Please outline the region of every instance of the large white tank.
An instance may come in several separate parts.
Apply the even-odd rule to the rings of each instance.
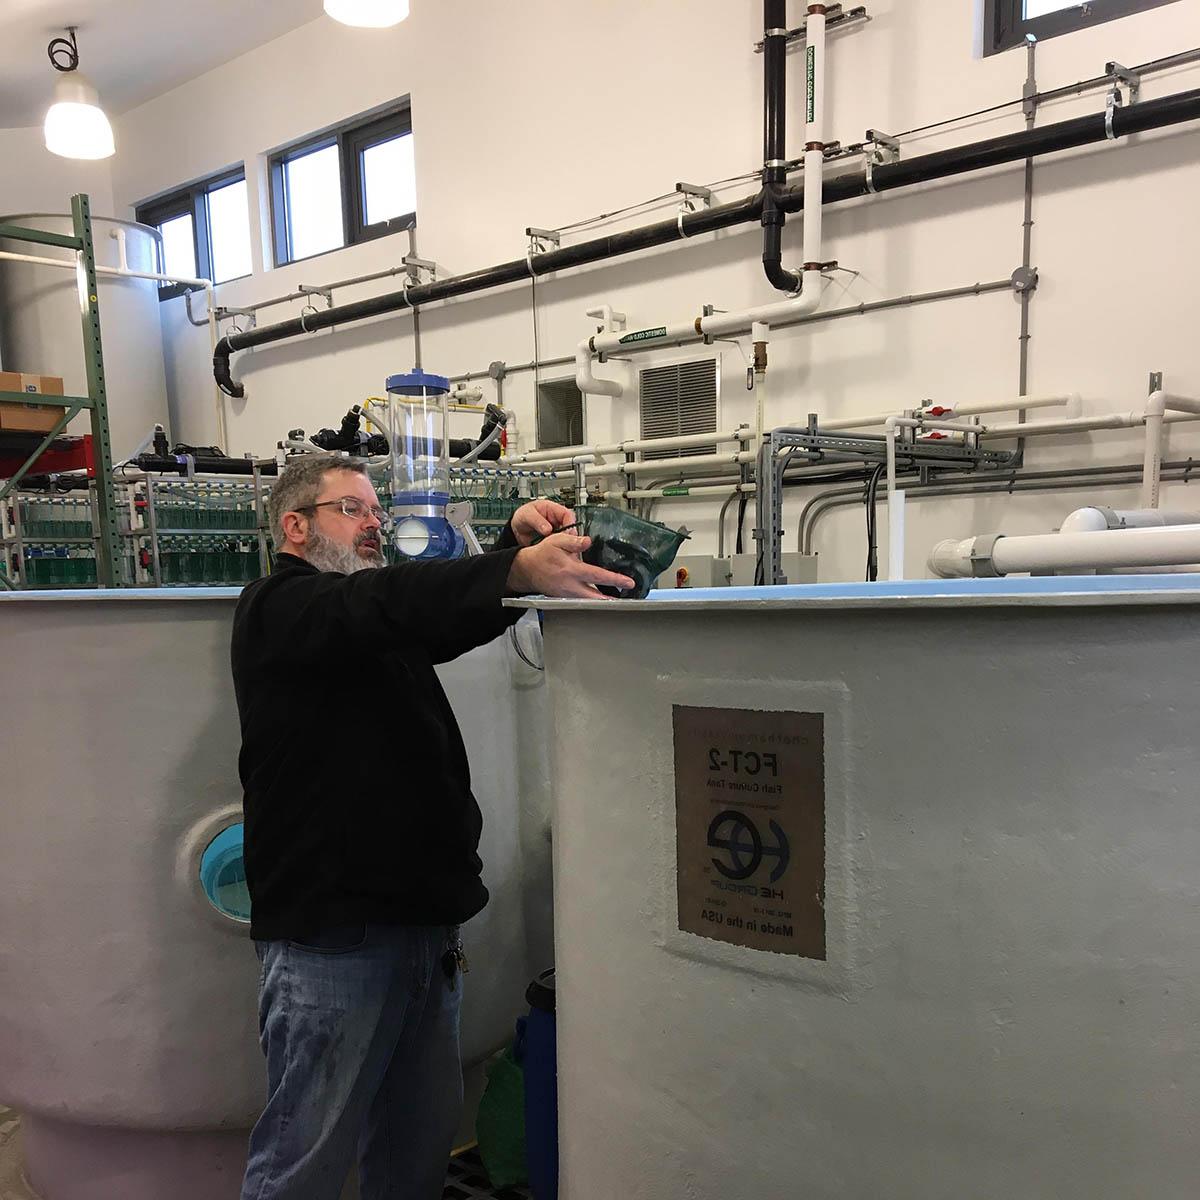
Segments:
[[[100,273],[98,277],[100,318],[113,453],[117,462],[130,455],[156,422],[170,429],[157,282]],[[67,394],[86,395],[87,382],[75,271],[0,259],[0,365],[3,369],[63,377]],[[92,217],[97,265],[120,266],[115,230],[124,230],[129,269],[157,272],[157,231],[136,223]],[[70,215],[21,214],[4,216],[0,220],[45,231],[74,235]],[[69,251],[11,239],[0,239],[0,250],[41,257],[72,259]],[[81,413],[68,429],[74,435],[90,431],[88,414]]]
[[[236,762],[240,739],[229,665],[230,629],[236,591],[0,593],[0,690],[8,699],[0,725],[5,810],[0,842],[0,1095],[21,1112],[30,1180],[50,1200],[232,1200],[238,1196],[248,1133],[265,1097],[265,1069],[258,1043],[256,996],[259,968],[246,925],[216,911],[200,886],[203,851],[241,816]],[[544,783],[518,759],[521,715],[543,699],[523,666],[514,690],[507,646],[501,641],[467,655],[441,672],[460,721],[485,822],[481,851],[492,902],[463,932],[472,969],[464,982],[463,1061],[475,1064],[510,1038],[529,978],[548,963],[550,886]],[[236,909],[236,870],[228,871],[222,892]],[[540,751],[538,730],[526,733]]]
[[[1200,688],[1190,655],[1200,636],[1200,575],[670,591],[645,602],[543,602],[552,713],[560,1167],[562,1200],[796,1200],[1012,1200],[1016,1197],[1103,1200],[1196,1196],[1200,1099],[1200,804]]]

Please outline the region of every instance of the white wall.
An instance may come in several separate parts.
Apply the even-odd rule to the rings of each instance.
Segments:
[[[119,209],[239,161],[262,182],[267,151],[408,92],[412,97],[418,176],[420,253],[458,274],[524,255],[526,225],[554,227],[663,193],[678,179],[702,182],[753,170],[761,160],[760,6],[711,0],[651,0],[634,7],[611,0],[417,0],[411,19],[393,31],[364,33],[318,19],[121,117],[112,192]],[[1089,410],[1127,409],[1141,403],[1149,371],[1162,369],[1171,388],[1200,395],[1200,366],[1193,347],[1200,300],[1191,280],[1200,261],[1200,241],[1191,200],[1200,184],[1200,130],[1194,125],[1038,162],[1033,257],[1043,280],[1032,309],[1031,391],[1079,390]],[[771,423],[817,413],[838,416],[938,399],[1016,395],[1019,304],[1001,294],[784,331],[772,347]],[[826,305],[848,304],[1007,277],[1020,262],[1023,170],[1018,166],[829,208],[826,254],[857,273],[833,276]],[[976,59],[974,5],[963,0],[871,0],[872,22],[830,37],[830,138],[854,142],[866,128],[907,129],[1019,96],[1025,72],[1023,52]],[[565,355],[591,327],[583,310],[605,299],[627,312],[633,326],[688,316],[706,302],[726,310],[773,298],[758,263],[760,230],[749,227],[538,281],[541,355]],[[400,315],[234,356],[248,397],[230,404],[230,451],[267,453],[289,428],[334,424],[349,404],[381,390],[385,375],[412,366],[411,317]],[[423,312],[423,355],[426,368],[452,374],[533,357],[529,287],[522,285]],[[1037,81],[1046,89],[1098,74],[1108,59],[1137,63],[1192,47],[1200,24],[1200,0],[1180,2],[1041,45]],[[1003,500],[923,501],[911,515],[909,569],[918,573],[932,540],[993,527],[1015,532],[1050,529],[1085,497],[1068,492]],[[236,305],[397,264],[407,248],[403,234],[270,271],[264,213],[256,213],[256,275],[219,288],[219,303]],[[208,442],[215,434],[207,333],[187,326],[179,300],[164,306],[169,382],[181,437]],[[1138,433],[1110,433],[1035,443],[1027,464],[1141,461]],[[862,513],[848,508],[821,526],[822,578],[855,578],[862,572]],[[1017,109],[951,131],[906,141],[907,155],[1022,128]],[[655,516],[696,528],[695,550],[714,549],[716,503],[661,503]],[[723,349],[723,424],[751,419],[740,354]],[[636,400],[617,408],[593,404],[588,435],[600,440],[637,431]],[[532,444],[534,379],[522,373],[505,387],[527,447]],[[1146,99],[1200,85],[1196,67],[1149,78]],[[801,152],[799,55],[791,56],[789,155]],[[1102,92],[1044,108],[1043,123],[1103,109]],[[1168,442],[1172,459],[1200,450],[1200,437],[1176,426]],[[785,232],[785,262],[799,260],[801,220]],[[1086,501],[1128,505],[1134,492],[1087,493]],[[671,215],[668,205],[608,227],[610,231]],[[339,302],[389,289],[380,283],[339,293]],[[297,315],[292,304],[262,314],[264,322]],[[789,493],[788,529],[807,494]],[[639,356],[628,377],[636,397],[636,368],[667,358]],[[728,201],[752,190],[743,183],[720,191]],[[1198,500],[1168,488],[1172,505]]]
[[[70,213],[70,196],[80,192],[89,194],[95,215],[108,215],[113,207],[112,173],[109,161],[89,162],[65,159],[50,153],[44,146],[42,127],[0,129],[0,161],[5,167],[0,173],[0,213],[8,215],[37,212]]]

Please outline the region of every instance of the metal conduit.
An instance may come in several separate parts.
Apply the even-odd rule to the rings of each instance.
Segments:
[[[1069,470],[1014,476],[1007,481],[982,479],[973,484],[956,483],[912,485],[906,489],[909,498],[985,495],[1002,495],[1018,492],[1073,490],[1088,488],[1136,486],[1142,483],[1141,464],[1130,466]],[[864,488],[856,487],[827,491],[811,499],[802,511],[798,532],[798,548],[802,554],[813,554],[816,523],[834,508],[863,503]],[[1170,463],[1170,474],[1165,466],[1161,479],[1187,483],[1200,476],[1196,462]]]

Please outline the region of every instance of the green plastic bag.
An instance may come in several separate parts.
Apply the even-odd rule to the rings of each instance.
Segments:
[[[487,1068],[488,1081],[476,1116],[476,1131],[479,1153],[492,1186],[498,1189],[527,1183],[524,1113],[524,1086],[523,1069],[516,1060],[511,1043]]]

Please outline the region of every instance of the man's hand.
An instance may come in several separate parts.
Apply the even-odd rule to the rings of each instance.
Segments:
[[[580,556],[591,545],[591,539],[568,533],[558,533],[548,537],[537,545],[519,550],[514,559],[507,582],[512,591],[523,594],[542,594],[550,597],[598,599],[607,598],[596,590],[596,585],[606,585],[622,590],[635,588],[634,580],[583,562]]]
[[[550,500],[535,500],[518,508],[511,519],[511,528],[519,546],[524,547],[531,546],[535,538],[544,538],[557,531],[574,525],[576,518],[572,510]]]

